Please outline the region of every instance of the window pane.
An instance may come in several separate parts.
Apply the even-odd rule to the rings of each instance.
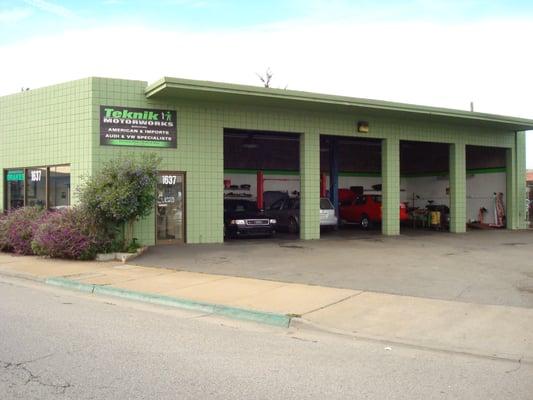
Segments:
[[[58,166],[50,167],[49,171],[49,207],[64,207],[70,205],[70,166]]]
[[[320,209],[323,210],[328,210],[333,209],[333,206],[328,198],[321,198],[320,201]]]
[[[31,169],[27,169],[26,178],[26,206],[39,206],[46,207],[46,168],[33,168]]]
[[[24,170],[8,170],[5,177],[6,181],[6,187],[7,191],[6,196],[6,209],[9,209],[21,207],[24,205]]]

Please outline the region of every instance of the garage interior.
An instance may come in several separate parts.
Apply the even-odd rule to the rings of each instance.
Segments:
[[[450,145],[445,143],[406,141],[400,141],[400,202],[406,206],[408,211],[408,220],[401,223],[401,233],[410,232],[414,229],[430,229],[434,231],[449,231],[451,218],[450,207]],[[373,139],[342,137],[322,135],[320,143],[322,183],[321,187],[322,195],[328,196],[334,204],[343,204],[343,191],[350,191],[380,194],[382,181],[381,173],[382,151],[382,140]],[[466,146],[466,217],[469,228],[476,229],[505,228],[506,170],[506,149],[494,147]],[[342,221],[345,229],[356,229],[357,223],[353,224]],[[337,181],[333,177],[332,171],[337,171]],[[335,186],[341,191],[334,191]],[[340,193],[341,198],[335,197]]]
[[[409,213],[409,221],[402,226],[403,230],[409,229],[428,228],[439,231],[449,231],[450,221],[450,189],[449,172],[450,168],[449,155],[450,149],[448,144],[442,143],[411,141],[400,141],[400,183],[401,187],[400,200],[407,205]]]
[[[507,228],[507,223],[506,219],[507,211],[507,172],[506,168],[507,158],[507,152],[506,148],[478,146],[466,146],[466,213],[467,223],[470,228],[490,229],[491,228]]]
[[[370,191],[377,193],[381,191],[382,178],[381,173],[381,140],[375,139],[344,137],[328,135],[321,135],[320,142],[321,196],[329,198],[334,205],[338,205],[336,214],[341,218],[340,225],[347,230],[359,224],[342,217],[339,208],[348,206],[355,200],[355,196]]]
[[[300,135],[292,133],[235,129],[225,128],[224,133],[224,199],[245,199],[256,202],[259,209],[263,209],[268,215],[271,208],[277,201],[285,198],[298,199],[300,192]],[[281,238],[294,239],[298,238],[297,231],[288,232],[288,228],[284,225],[285,229],[281,229]],[[299,220],[299,208],[290,212]]]
[[[283,197],[298,198],[300,190],[300,138],[298,134],[234,129],[224,129],[224,199],[247,199],[258,203],[258,207],[268,211],[277,200]],[[405,206],[409,217],[401,221],[400,232],[406,233],[418,230],[449,231],[452,216],[450,210],[450,145],[445,143],[422,142],[401,140],[400,145],[400,203]],[[356,137],[320,135],[320,185],[321,197],[328,197],[337,208],[336,213],[340,217],[340,207],[347,204],[346,192],[363,193],[380,196],[382,181],[382,140]],[[470,229],[505,228],[506,172],[506,148],[466,146],[466,219]],[[340,224],[343,232],[360,232],[362,223],[343,219]],[[281,226],[281,239],[295,239],[298,233]],[[379,221],[368,228],[379,232]]]

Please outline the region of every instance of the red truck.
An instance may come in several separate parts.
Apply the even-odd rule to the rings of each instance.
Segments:
[[[349,195],[344,188],[339,190],[340,208],[340,218],[342,222],[355,223],[359,224],[364,229],[368,229],[375,223],[381,223],[382,219],[382,197],[380,191],[369,191],[359,195],[354,194],[353,196]],[[408,213],[406,204],[400,202],[399,212],[400,222],[404,222],[408,220]]]

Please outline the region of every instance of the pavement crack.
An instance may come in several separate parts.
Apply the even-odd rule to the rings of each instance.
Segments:
[[[516,372],[521,369],[522,363],[522,357],[517,361],[518,365],[517,367],[510,370],[505,371],[505,373],[512,373]]]
[[[360,295],[365,292],[364,291],[360,291],[360,292],[350,295],[334,302],[330,303],[327,304],[317,308],[301,314],[302,316],[322,310],[331,306],[336,305],[340,303]]]
[[[50,382],[46,380],[38,374],[34,373],[27,364],[30,364],[53,356],[56,353],[52,353],[29,360],[17,362],[8,362],[0,360],[0,368],[1,368],[7,371],[19,371],[25,374],[26,377],[22,384],[26,385],[34,383],[40,386],[47,387],[54,389],[57,394],[64,394],[68,388],[72,386],[70,383],[59,378],[60,382]]]

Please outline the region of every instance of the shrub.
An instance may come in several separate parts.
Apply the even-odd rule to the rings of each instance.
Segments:
[[[57,258],[77,259],[82,260],[93,259],[98,251],[107,245],[108,239],[101,231],[92,217],[79,208],[72,208],[54,212],[50,212],[43,216],[35,230],[32,244],[32,248],[35,254]]]
[[[147,216],[153,211],[155,199],[155,189],[157,181],[157,170],[161,159],[154,154],[147,154],[136,158],[132,156],[112,160],[104,164],[100,170],[86,181],[84,186],[79,189],[79,197],[81,206],[96,219],[99,225],[103,226],[118,225],[127,228],[124,237],[126,246],[132,245],[133,223],[140,218]]]
[[[7,237],[8,221],[7,215],[1,214],[0,215],[0,251],[11,251]]]
[[[43,209],[39,207],[22,207],[10,212],[5,216],[0,225],[0,240],[3,251],[12,251],[18,254],[29,255],[33,254],[31,243],[33,239],[34,231],[40,219],[44,213]]]

